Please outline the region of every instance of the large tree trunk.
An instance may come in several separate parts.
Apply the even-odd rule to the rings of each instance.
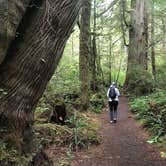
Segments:
[[[96,62],[97,58],[97,53],[96,38],[96,17],[97,19],[96,12],[96,0],[93,0],[94,5],[93,14],[94,12],[93,25],[93,33],[92,44],[92,48],[91,63],[91,76],[92,74],[91,81],[91,89],[95,92],[97,89],[97,66]]]
[[[101,86],[100,87],[101,89],[102,85],[105,85],[105,83],[103,71],[101,65],[101,61],[102,55],[100,53],[101,50],[100,43],[101,45],[100,38],[98,38],[97,47],[97,53],[96,66],[98,81],[97,79],[97,84]]]
[[[7,50],[11,42],[15,37],[17,35],[16,32],[16,31],[21,19],[24,14],[27,7],[30,1],[31,0],[1,0],[0,3],[0,24],[1,22],[0,29],[0,65],[4,59],[6,55]]]
[[[126,87],[130,86],[130,80],[134,79],[136,78],[132,77],[132,73],[134,70],[135,69],[147,70],[147,53],[148,37],[147,12],[147,1],[145,0],[132,0],[131,3],[131,9],[132,7],[131,14],[131,19],[129,33],[129,48],[128,57],[127,72],[125,84]]]
[[[34,110],[38,101],[45,89],[48,82],[53,74],[56,67],[62,55],[66,42],[69,37],[72,30],[81,5],[81,0],[33,0],[34,4],[30,6],[34,6],[28,9],[18,29],[20,36],[13,41],[5,59],[0,68],[0,86],[4,91],[3,95],[0,99],[0,119],[1,137],[5,138],[13,143],[18,149],[20,151],[28,152],[30,149],[32,141],[33,130]]]
[[[80,30],[80,54],[79,58],[80,72],[81,92],[81,100],[82,110],[86,110],[88,108],[89,104],[89,95],[90,85],[89,62],[90,56],[91,50],[90,52],[91,46],[90,48],[91,43],[90,28],[91,9],[91,0],[84,0],[84,3],[82,9],[81,15]]]
[[[162,15],[161,19],[162,23],[163,35],[163,40],[162,45],[163,43],[163,48],[165,51],[166,45],[166,24],[165,19]]]
[[[151,51],[151,60],[152,68],[152,72],[154,79],[155,81],[156,79],[156,70],[155,55],[155,45],[153,44],[154,42],[154,25],[155,27],[154,22],[154,3],[152,0],[152,7],[151,22],[151,44],[152,42]]]
[[[108,60],[109,74],[109,84],[111,84],[112,80],[112,37],[110,34],[109,39],[109,47],[108,45],[109,49],[108,56]]]

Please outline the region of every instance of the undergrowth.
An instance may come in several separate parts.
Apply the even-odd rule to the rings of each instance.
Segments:
[[[97,132],[100,127],[100,125],[95,117],[95,113],[81,113],[73,111],[73,115],[66,121],[66,125],[60,125],[53,123],[47,123],[45,118],[39,119],[41,118],[37,119],[36,120],[34,127],[35,131],[35,150],[32,155],[26,156],[20,155],[15,149],[11,149],[11,148],[7,146],[7,144],[1,141],[0,144],[0,165],[8,166],[11,165],[23,166],[27,166],[33,161],[33,157],[41,151],[44,151],[51,161],[56,159],[52,159],[46,151],[50,149],[54,146],[59,149],[63,148],[67,149],[65,158],[57,158],[56,162],[57,164],[57,160],[63,165],[64,163],[62,162],[64,162],[68,163],[70,160],[73,153],[78,151],[82,149],[82,148],[87,149],[90,145],[95,144],[99,144],[101,140],[100,136],[98,136]],[[52,157],[55,158],[55,156]]]
[[[139,97],[134,99],[134,97],[130,102],[130,109],[134,114],[135,112],[135,117],[140,120],[143,126],[149,130],[152,135],[152,138],[147,142],[152,143],[161,142],[165,140],[166,138],[166,91],[164,90],[157,90],[157,91],[147,96],[145,96]]]
[[[67,155],[60,160],[58,158],[60,164],[60,166],[63,162],[68,163],[68,162],[73,154],[73,153],[78,151],[82,149],[88,149],[92,144],[96,144],[96,145],[100,143],[101,139],[97,132],[100,127],[100,125],[96,118],[95,119],[95,114],[91,112],[86,112],[82,113],[77,111],[72,111],[70,117],[66,120],[66,124],[64,125],[60,125],[53,123],[46,123],[46,119],[42,118],[43,119],[36,119],[35,128],[36,132],[35,132],[38,144],[43,148],[46,149],[52,146],[56,145],[56,147],[63,148],[63,147],[68,149],[66,152]]]
[[[2,141],[0,141],[0,165],[7,166],[12,165],[23,166],[27,166],[28,164],[32,159],[32,155],[26,156],[20,155],[17,151],[17,150],[12,147],[8,147],[6,143]]]
[[[88,113],[82,113],[74,112],[72,116],[67,120],[66,121],[66,125],[61,126],[54,123],[45,123],[43,119],[42,119],[40,123],[40,119],[35,121],[37,122],[35,125],[36,130],[36,134],[42,145],[46,145],[54,143],[58,146],[68,146],[74,151],[78,149],[79,148],[86,147],[86,149],[89,145],[94,143],[97,144],[100,142],[100,138],[97,136],[97,132],[96,132],[100,125],[98,123],[95,118],[92,121],[91,118],[92,114]]]
[[[101,113],[106,104],[105,102],[106,100],[106,92],[104,91],[100,92],[99,92],[92,95],[91,94],[90,103],[89,109],[94,112],[97,113]]]

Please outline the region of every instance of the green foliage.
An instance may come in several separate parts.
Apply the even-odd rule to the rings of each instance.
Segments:
[[[82,147],[86,148],[91,144],[98,144],[100,143],[100,139],[97,133],[97,129],[99,128],[99,125],[94,116],[95,115],[87,114],[81,114],[75,111],[73,115],[66,121],[69,122],[73,127],[72,126],[73,134],[73,140],[70,144],[69,147],[73,152],[73,150],[75,151],[79,150],[77,149]]]
[[[156,77],[157,75],[156,86],[156,87],[164,89],[166,89],[166,85],[165,87],[166,83],[166,70],[165,72],[166,67],[166,63],[164,64],[164,63],[159,66],[157,68]]]
[[[47,107],[42,107],[38,106],[36,109],[36,113],[41,113],[49,111],[49,108]]]
[[[78,61],[77,61],[73,59],[73,62],[69,61],[67,57],[63,57],[67,59],[62,59],[60,64],[57,69],[54,75],[50,81],[47,87],[46,92],[46,93],[63,94],[69,94],[78,93],[79,91],[80,82],[79,81],[79,72]]]
[[[162,8],[164,10],[166,5],[166,1],[164,0],[151,0],[155,3],[156,7],[156,10],[158,10]]]
[[[130,107],[131,105],[130,109],[131,107],[132,112],[138,112],[138,111],[142,113],[143,112],[148,110],[149,109],[149,105],[147,104],[148,102],[148,96],[144,96],[146,97],[142,97],[134,99],[131,103],[130,101]]]
[[[159,141],[161,136],[165,135],[166,133],[166,91],[162,90],[157,90],[156,92],[152,94],[147,96],[143,96],[132,100],[130,103],[130,107],[131,111],[135,113],[137,119],[141,119],[142,122],[145,127],[149,128],[151,132],[154,136],[149,141],[149,143],[153,143]]]
[[[51,123],[36,123],[35,126],[35,131],[36,131],[35,133],[37,141],[38,146],[42,146],[51,144],[56,143],[57,147],[58,146],[66,145],[69,142],[71,141],[72,131],[71,129],[65,126],[63,126]]]
[[[70,119],[66,121],[70,123],[73,125],[74,125],[73,132],[74,137],[74,141],[70,143],[70,148],[75,149],[77,152],[77,150],[79,146],[83,146],[84,147],[85,145],[81,138],[81,137],[78,136],[80,135],[82,130],[83,130],[83,128],[87,126],[87,124],[85,120],[85,118],[81,117],[80,118],[77,116],[77,112],[74,112],[74,115],[69,118]]]
[[[143,95],[147,94],[153,91],[154,87],[154,82],[152,78],[152,76],[149,72],[145,70],[140,68],[141,67],[135,67],[131,72],[130,70],[128,75],[129,79],[129,83],[127,88],[130,93],[136,95],[136,96]]]
[[[101,113],[103,108],[105,105],[105,96],[106,96],[105,92],[100,92],[93,94],[90,99],[90,110],[91,110],[96,113]]]
[[[69,146],[70,151],[74,151],[80,148],[85,148],[89,146],[91,144],[98,144],[100,140],[98,135],[97,134],[98,126],[95,121],[88,118],[89,115],[84,114],[74,111],[73,111],[71,116],[66,121],[66,125],[61,126],[53,123],[48,123],[45,121],[36,119],[35,128],[35,132],[37,140],[39,146],[42,145],[42,146],[56,143],[57,146]],[[95,117],[92,118],[95,119]]]
[[[28,166],[28,163],[32,160],[32,156],[22,156],[19,154],[18,154],[17,150],[16,150],[12,148],[7,146],[7,144],[2,141],[0,141],[0,164],[5,165],[3,166],[8,166],[9,164],[13,165],[22,166]]]
[[[103,68],[105,76],[105,81],[108,87],[111,83],[111,81],[109,80],[116,81],[117,80],[118,72],[119,71],[115,71],[117,70],[111,72],[110,70],[111,69],[106,66],[103,66]],[[121,70],[123,71],[120,71],[118,80],[117,85],[122,86],[123,86],[125,79],[125,75],[126,77],[125,71]],[[111,79],[110,76],[110,71],[111,73]]]

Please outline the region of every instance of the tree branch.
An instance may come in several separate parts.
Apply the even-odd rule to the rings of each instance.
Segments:
[[[149,46],[145,48],[146,50],[159,43],[164,39],[158,39],[160,40],[154,40],[156,41],[151,43],[148,45]]]
[[[97,18],[100,17],[113,7],[115,5],[116,5],[119,0],[115,0],[111,2],[107,9],[104,10],[104,11],[97,15]]]

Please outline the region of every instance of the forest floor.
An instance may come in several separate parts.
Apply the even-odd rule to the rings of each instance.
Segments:
[[[160,152],[155,146],[151,145],[146,142],[149,137],[148,133],[144,131],[140,124],[134,119],[132,114],[128,110],[128,100],[124,96],[120,98],[118,119],[117,123],[113,124],[109,124],[109,118],[107,109],[98,117],[102,124],[102,128],[99,132],[102,138],[101,144],[92,148],[87,151],[76,153],[75,157],[72,162],[70,166],[162,166],[166,165],[166,159],[160,157]]]

